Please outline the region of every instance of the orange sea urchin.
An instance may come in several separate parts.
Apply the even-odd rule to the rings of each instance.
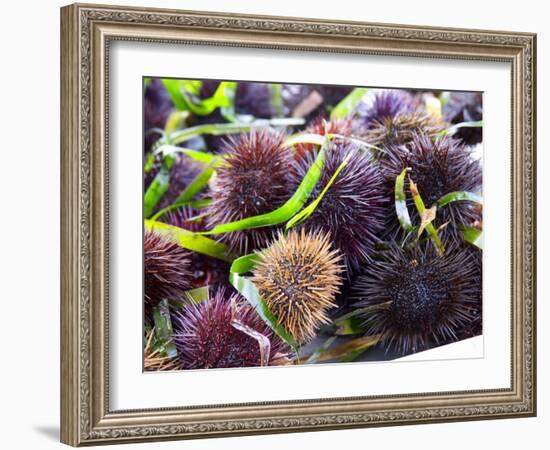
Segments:
[[[259,253],[261,260],[254,271],[253,279],[268,307],[282,326],[301,344],[314,337],[320,325],[328,322],[327,311],[335,306],[334,299],[342,282],[341,275],[343,268],[341,264],[342,258],[338,251],[331,248],[329,235],[320,232],[308,233],[303,229],[299,231],[290,231],[287,236],[279,235],[278,239],[267,248]]]

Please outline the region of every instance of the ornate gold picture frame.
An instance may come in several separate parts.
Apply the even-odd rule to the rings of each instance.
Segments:
[[[536,38],[534,34],[288,18],[76,4],[61,8],[61,414],[61,441],[72,446],[173,439],[188,439],[223,436],[291,432],[450,421],[532,416],[536,414],[536,156]],[[114,41],[128,41],[270,49],[461,60],[507,62],[511,67],[511,180],[511,315],[511,384],[509,388],[380,396],[301,400],[117,411],[111,409],[109,399],[109,195],[108,103],[109,89],[109,48]]]

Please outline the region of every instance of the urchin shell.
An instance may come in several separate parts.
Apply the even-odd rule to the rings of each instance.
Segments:
[[[329,235],[320,232],[308,233],[303,229],[299,231],[291,230],[286,236],[280,235],[270,246],[259,253],[260,261],[254,270],[252,279],[270,310],[279,322],[294,338],[300,344],[314,337],[317,329],[324,323],[328,323],[328,311],[335,306],[334,299],[342,282],[341,275],[343,268],[340,264],[342,258],[338,251],[331,248]]]
[[[146,231],[144,235],[144,299],[146,305],[153,306],[163,299],[172,300],[179,300],[183,292],[190,287],[191,279],[190,265],[191,261],[190,252],[182,248],[173,240],[169,237],[152,231]]]
[[[334,119],[327,121],[321,117],[312,121],[304,131],[304,133],[321,135],[324,136],[327,134],[335,134],[343,136],[351,136],[353,132],[353,124],[352,120],[348,118]],[[294,146],[294,151],[295,159],[299,161],[303,159],[308,153],[315,151],[317,147],[313,144],[305,144],[301,143]],[[339,138],[333,138],[338,142]]]
[[[430,241],[410,249],[403,249],[394,243],[366,267],[365,273],[357,278],[353,287],[353,297],[357,299],[355,308],[368,308],[367,312],[363,312],[360,316],[363,320],[367,335],[381,335],[387,351],[394,351],[400,354],[404,354],[451,342],[458,340],[461,329],[474,320],[476,316],[475,311],[481,301],[480,260],[464,248],[449,249],[443,257],[438,254]]]
[[[408,147],[400,146],[393,147],[380,162],[382,170],[386,179],[386,190],[388,197],[392,198],[396,177],[406,168],[410,168],[409,177],[416,184],[419,193],[428,208],[435,204],[443,195],[458,191],[480,192],[482,185],[482,170],[480,162],[472,157],[472,151],[459,141],[447,136],[434,139],[426,135],[414,135]],[[437,209],[437,215],[434,224],[436,228],[446,224],[439,234],[444,238],[458,242],[462,242],[462,235],[459,229],[461,225],[471,226],[480,220],[480,214],[476,205],[470,202],[454,202]],[[412,198],[409,181],[406,182],[407,202],[411,216],[415,222],[419,220]],[[392,216],[390,229],[400,228],[395,211]]]
[[[355,122],[359,132],[387,119],[391,119],[399,115],[407,115],[414,112],[415,106],[412,95],[403,90],[393,89],[387,89],[376,92],[372,97],[370,103],[361,103],[358,109],[357,117]]]
[[[440,120],[426,113],[420,112],[415,112],[410,114],[399,114],[393,117],[387,117],[375,122],[371,124],[370,128],[366,129],[362,136],[368,143],[386,151],[397,146],[409,144],[416,135],[421,134],[425,134],[434,137],[443,130],[443,126]],[[385,153],[382,153],[381,157],[385,157]]]
[[[269,343],[269,353],[266,358],[269,365],[278,364],[281,360],[285,360],[290,354],[290,349],[259,316],[251,306],[242,302],[237,295],[228,296],[224,290],[220,289],[211,294],[209,299],[199,304],[189,304],[172,315],[174,329],[173,340],[179,352],[181,363],[185,369],[198,369],[261,366],[261,357],[259,341],[248,334],[235,327],[233,321],[236,320],[250,329],[266,338]]]
[[[346,143],[333,143],[327,150],[324,168],[320,179],[309,198],[313,199],[317,198],[344,159],[349,157],[347,164],[338,175],[310,217],[301,226],[309,230],[320,230],[331,235],[333,246],[341,251],[346,266],[350,272],[355,271],[369,256],[384,229],[390,204],[385,191],[385,181],[378,168],[365,153],[352,144]],[[315,154],[309,154],[298,166],[298,177],[303,177],[315,159]]]
[[[292,152],[282,146],[283,134],[267,130],[253,131],[248,134],[243,134],[238,137],[232,137],[226,142],[225,153],[225,164],[220,167],[211,186],[212,201],[207,210],[207,222],[210,228],[218,225],[273,211],[287,201],[292,195],[297,185]],[[273,231],[264,227],[220,235],[220,240],[228,244],[233,251],[244,254],[264,246],[272,239]]]

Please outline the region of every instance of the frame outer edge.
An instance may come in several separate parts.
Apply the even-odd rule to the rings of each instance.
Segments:
[[[72,446],[243,435],[437,422],[529,416],[536,414],[536,360],[535,356],[536,250],[536,34],[507,32],[352,22],[342,23],[322,19],[258,16],[239,14],[125,7],[105,5],[74,4],[61,9],[61,292],[61,441]],[[91,321],[102,311],[95,277],[102,275],[92,267],[99,254],[95,250],[99,217],[92,217],[98,205],[97,188],[102,165],[97,158],[97,133],[96,68],[92,63],[95,43],[93,29],[95,24],[108,22],[123,25],[156,26],[168,30],[173,27],[210,32],[254,32],[260,37],[283,35],[325,37],[343,42],[342,48],[348,49],[350,39],[375,40],[382,38],[392,43],[415,43],[423,56],[449,54],[456,43],[468,50],[467,58],[491,59],[492,48],[507,52],[501,57],[514,61],[518,85],[515,91],[523,101],[517,106],[521,113],[514,120],[519,135],[513,147],[522,151],[518,159],[520,208],[518,224],[522,232],[512,240],[520,250],[519,261],[524,273],[519,287],[521,320],[519,324],[522,337],[516,362],[522,366],[516,381],[521,388],[503,404],[452,405],[448,407],[404,408],[388,411],[313,414],[251,417],[171,423],[163,419],[158,423],[124,423],[125,414],[106,414],[97,397],[105,394],[102,381],[96,379],[103,367],[92,360],[98,357],[97,348],[106,338]],[[339,45],[326,45],[321,51],[338,51]],[[142,411],[147,419],[152,411]],[[248,45],[256,46],[253,39]]]
[[[61,376],[60,385],[61,398],[60,419],[60,441],[75,447],[80,443],[79,422],[79,396],[80,376],[78,354],[80,311],[79,313],[78,258],[80,244],[78,235],[79,225],[79,172],[78,119],[79,115],[78,104],[79,75],[78,52],[78,9],[73,5],[63,7],[60,11],[61,31],[60,41],[61,47],[60,70],[61,76],[60,91],[61,95],[60,124],[61,162],[61,173],[60,238],[61,244],[60,265],[61,302],[60,365]]]

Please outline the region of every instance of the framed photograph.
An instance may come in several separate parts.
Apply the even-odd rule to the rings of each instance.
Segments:
[[[61,9],[62,166],[61,441],[74,446],[129,442],[529,416],[536,415],[535,288],[536,284],[535,137],[536,38],[534,34],[120,7],[73,5]]]

